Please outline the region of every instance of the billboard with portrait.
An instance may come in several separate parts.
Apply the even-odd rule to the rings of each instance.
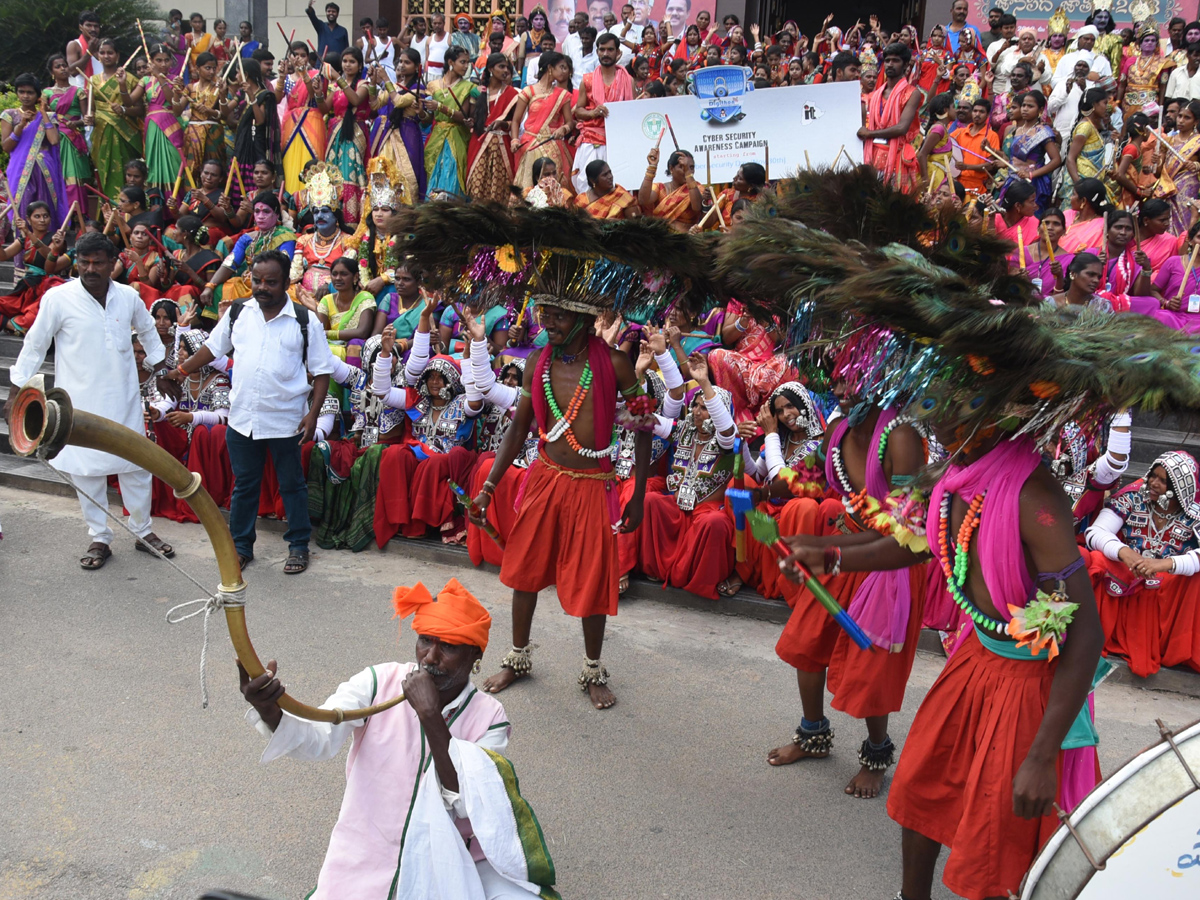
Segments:
[[[537,7],[541,7],[548,13],[548,29],[553,32],[560,48],[568,34],[567,25],[578,11],[589,14],[589,22],[600,31],[604,30],[603,19],[605,14],[611,11],[620,22],[624,0],[521,0],[522,15],[529,18]],[[715,19],[715,0],[634,0],[629,4],[633,9],[634,27],[630,30],[629,41],[640,42],[641,30],[646,24],[658,25],[665,17],[671,21],[673,34],[682,36],[687,25],[695,23],[697,14],[704,9]]]

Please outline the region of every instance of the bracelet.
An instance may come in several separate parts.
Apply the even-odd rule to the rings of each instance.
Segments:
[[[216,290],[217,285],[212,282],[206,282],[203,289],[210,290]]]
[[[188,374],[184,369],[182,364],[178,364],[176,370],[180,374],[186,377]]]
[[[657,173],[656,166],[648,166],[645,173],[647,177],[654,178]]]
[[[494,496],[494,492],[496,488],[495,484],[489,480],[486,480],[480,489],[481,493],[485,493],[490,496]]]
[[[840,547],[835,545],[825,546],[824,553],[824,574],[835,576],[839,574],[841,569],[842,553]]]

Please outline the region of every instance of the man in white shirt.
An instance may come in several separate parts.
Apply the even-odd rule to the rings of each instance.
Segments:
[[[388,80],[395,81],[395,46],[388,36],[389,23],[383,16],[374,21],[369,17],[364,17],[358,22],[363,34],[357,43],[367,65],[381,65],[385,71]],[[368,29],[374,37],[373,52],[368,36]]]
[[[1186,64],[1172,69],[1165,96],[1169,98],[1187,100],[1200,99],[1200,44],[1192,44],[1187,48],[1186,59]]]
[[[180,380],[217,358],[235,353],[226,441],[235,481],[228,522],[242,566],[253,560],[256,519],[266,454],[271,453],[288,524],[284,538],[290,550],[283,570],[286,575],[302,572],[308,567],[310,528],[307,487],[301,460],[301,446],[313,438],[335,363],[319,321],[288,297],[290,261],[282,251],[267,251],[256,256],[251,267],[252,298],[233,305],[220,319],[205,345],[171,375]],[[308,374],[312,375],[311,404]]]
[[[440,13],[436,13],[431,16],[431,32],[425,37],[422,55],[425,65],[427,83],[431,81],[442,77],[444,69],[444,55],[449,46],[449,36],[445,29],[445,16]]]
[[[1047,102],[1047,114],[1051,117],[1054,127],[1061,139],[1061,145],[1066,146],[1071,140],[1073,129],[1079,118],[1079,104],[1084,94],[1093,84],[1086,79],[1091,67],[1087,60],[1081,59],[1076,61],[1073,77],[1060,82],[1054,88]]]
[[[569,25],[573,28],[561,42],[561,52],[571,58],[573,63],[577,67],[582,56],[581,49],[582,42],[579,29],[587,24],[587,13],[576,13]]]
[[[599,63],[595,47],[596,31],[591,25],[584,25],[571,37],[579,37],[578,42],[572,42],[573,48],[570,56],[573,65],[572,86],[577,91],[584,75],[595,71]]]
[[[604,34],[612,34],[617,37],[620,54],[616,65],[626,67],[633,59],[634,55],[632,50],[622,42],[628,40],[628,36],[633,30],[632,19],[627,19],[621,24],[612,12],[605,14],[604,21],[605,28],[597,34],[597,40]]]
[[[74,408],[106,418],[144,434],[144,413],[130,333],[135,330],[146,353],[146,363],[158,367],[166,353],[147,308],[135,290],[110,280],[118,253],[108,237],[97,233],[82,234],[76,243],[76,257],[80,278],[47,290],[10,374],[12,384],[5,413],[19,389],[37,374],[53,341],[55,349],[55,386],[68,391]],[[83,569],[101,569],[112,554],[110,546],[115,536],[106,518],[108,475],[117,474],[130,529],[140,538],[134,547],[148,553],[145,543],[170,558],[175,551],[153,533],[150,519],[152,474],[125,459],[96,450],[67,445],[54,459],[55,468],[73,477],[92,542],[79,562]]]
[[[1096,53],[1093,49],[1099,33],[1095,26],[1089,25],[1078,30],[1075,41],[1076,49],[1064,55],[1057,65],[1051,80],[1052,87],[1073,76],[1076,62],[1082,59],[1089,63],[1088,81],[1097,82],[1104,78],[1113,76],[1110,61],[1102,54]]]
[[[1011,74],[1018,62],[1028,62],[1033,68],[1032,88],[1050,81],[1051,73],[1036,68],[1037,56],[1034,52],[1036,41],[1036,31],[1031,27],[1022,28],[1014,44],[1009,31],[1016,32],[1015,16],[1006,15],[1003,20],[1004,40],[993,42],[988,52],[994,70],[993,92],[997,94],[1007,93],[1010,89]],[[1008,19],[1013,20],[1010,26]]]

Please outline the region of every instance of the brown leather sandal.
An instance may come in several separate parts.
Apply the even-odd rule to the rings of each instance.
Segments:
[[[150,547],[156,550],[168,559],[172,558],[175,554],[173,547],[160,539],[153,532],[143,537],[138,539],[135,544],[135,549],[142,552],[154,555]]]
[[[80,567],[86,570],[97,570],[103,567],[113,554],[109,545],[97,541],[92,543],[87,549],[84,556],[80,560]]]

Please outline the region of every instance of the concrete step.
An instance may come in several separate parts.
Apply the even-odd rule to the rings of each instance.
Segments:
[[[17,362],[15,357],[0,356],[0,389],[3,389],[3,395],[7,397],[7,389],[11,384],[10,368]],[[54,384],[54,365],[53,360],[47,360],[38,371],[45,377],[46,389],[52,388]]]

